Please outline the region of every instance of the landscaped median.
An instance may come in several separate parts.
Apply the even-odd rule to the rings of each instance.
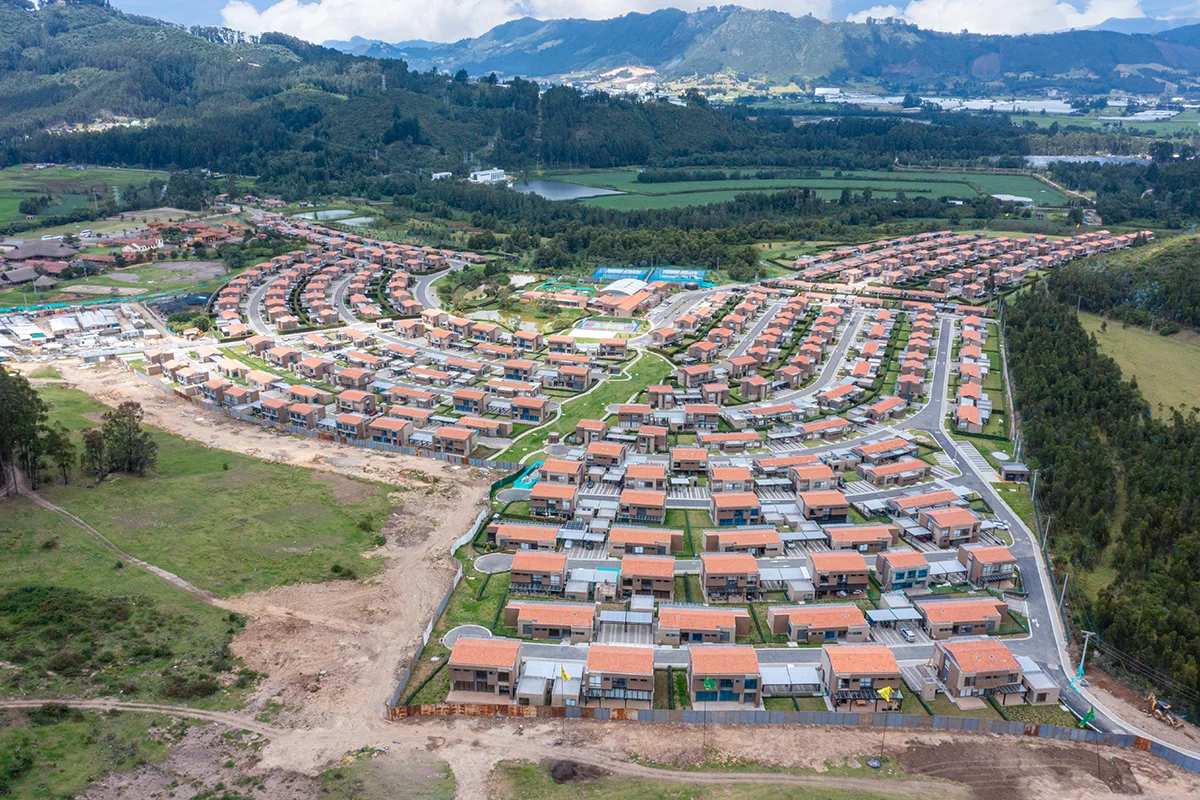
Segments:
[[[642,356],[625,368],[629,377],[608,378],[587,393],[561,402],[558,416],[552,421],[532,431],[496,457],[499,461],[519,461],[542,451],[550,432],[556,431],[562,436],[573,434],[579,421],[585,419],[603,419],[608,416],[607,406],[627,401],[632,396],[649,386],[664,381],[673,369],[672,365],[660,356],[644,350]]]

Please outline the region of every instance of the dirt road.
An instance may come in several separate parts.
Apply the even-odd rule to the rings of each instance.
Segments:
[[[392,724],[373,716],[352,729],[287,729],[250,720],[246,715],[186,709],[152,704],[81,701],[70,706],[183,715],[250,732],[269,740],[248,773],[269,783],[292,785],[280,776],[313,776],[323,767],[360,748],[380,748],[375,758],[384,765],[434,757],[446,761],[454,771],[460,799],[481,800],[493,796],[493,767],[501,760],[564,762],[589,767],[592,774],[715,785],[817,786],[900,797],[995,800],[1083,798],[1139,795],[1150,799],[1200,796],[1200,777],[1174,769],[1161,760],[1137,750],[1089,747],[1042,740],[927,731],[890,731],[883,754],[903,771],[898,779],[880,779],[861,767],[863,758],[879,754],[880,732],[845,728],[728,726],[703,732],[698,726],[571,721],[564,730],[559,722],[503,720],[487,718],[423,719]],[[33,708],[42,700],[0,701],[0,708]],[[144,777],[136,773],[110,777],[107,782],[134,785]],[[168,763],[150,770],[179,774],[185,765]],[[404,797],[402,785],[390,796]],[[267,792],[265,798],[291,796]]]

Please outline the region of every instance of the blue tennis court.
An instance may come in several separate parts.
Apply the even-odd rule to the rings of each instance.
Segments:
[[[653,269],[647,282],[661,281],[672,282],[702,282],[707,274],[707,269],[687,269],[664,267]]]
[[[595,270],[592,275],[593,279],[604,281],[612,281],[631,278],[633,279],[644,280],[651,271],[646,269],[606,267],[600,267]]]

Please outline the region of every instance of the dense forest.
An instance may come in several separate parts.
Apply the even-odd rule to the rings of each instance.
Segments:
[[[1184,235],[1119,253],[1106,254],[1070,264],[1052,275],[1050,285],[1056,297],[1087,311],[1100,314],[1135,325],[1150,326],[1165,335],[1178,331],[1181,327],[1200,328],[1200,235]]]
[[[1006,308],[1007,337],[1016,406],[1021,416],[1023,437],[1030,464],[1039,470],[1039,507],[1053,516],[1049,545],[1057,562],[1071,571],[1094,569],[1104,559],[1115,571],[1116,579],[1091,602],[1084,594],[1074,593],[1076,618],[1093,622],[1105,641],[1169,676],[1192,691],[1200,691],[1200,504],[1200,423],[1194,410],[1176,410],[1169,421],[1156,420],[1133,384],[1123,381],[1117,363],[1101,353],[1067,305],[1040,287]]]

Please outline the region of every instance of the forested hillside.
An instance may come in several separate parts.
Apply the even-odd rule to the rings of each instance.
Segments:
[[[1103,31],[1071,31],[1029,36],[992,36],[924,30],[897,20],[861,23],[822,20],[810,15],[796,17],[780,11],[723,6],[706,8],[689,13],[673,8],[600,20],[576,19],[520,19],[498,26],[477,38],[423,48],[406,45],[401,52],[416,68],[466,69],[474,75],[490,72],[550,78],[571,74],[593,74],[628,65],[652,66],[667,77],[716,74],[725,71],[781,82],[804,83],[813,79],[881,81],[892,88],[917,87],[939,91],[991,85],[1034,90],[1046,86],[1107,93],[1109,87],[1153,94],[1163,90],[1163,80],[1151,71],[1139,72],[1126,68],[1131,64],[1161,64],[1175,70],[1172,79],[1200,74],[1200,51],[1186,36],[1173,40]]]
[[[1049,542],[1055,558],[1075,579],[1073,614],[1080,623],[1096,625],[1104,640],[1167,674],[1193,692],[1200,691],[1200,495],[1200,423],[1194,410],[1174,413],[1169,421],[1155,420],[1134,386],[1122,380],[1116,362],[1098,353],[1094,340],[1086,334],[1069,307],[1041,289],[1026,294],[1006,309],[1007,337],[1015,400],[1022,419],[1021,431],[1031,465],[1039,470],[1039,508],[1053,516]],[[1097,568],[1103,554],[1116,579],[1093,600],[1078,590],[1081,572]]]
[[[1175,237],[1123,252],[1103,255],[1070,264],[1052,276],[1050,283],[1056,297],[1069,304],[1077,302],[1081,309],[1137,325],[1154,327],[1165,334],[1178,331],[1181,326],[1200,329],[1200,235],[1191,234]]]

